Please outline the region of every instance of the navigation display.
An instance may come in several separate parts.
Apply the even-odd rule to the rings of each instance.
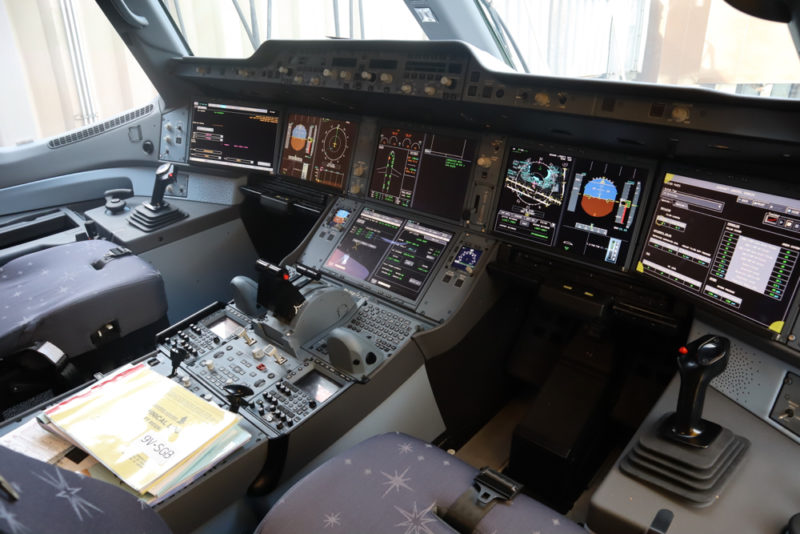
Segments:
[[[200,101],[194,101],[193,106],[189,161],[218,166],[244,168],[272,174],[279,125],[279,112],[274,109]]]
[[[290,113],[287,120],[286,131],[279,174],[299,179],[334,187],[340,191],[344,189],[351,163],[352,154],[356,139],[357,126],[354,122],[313,115]]]
[[[800,252],[800,201],[725,184],[675,174],[667,173],[642,252],[638,270],[649,276],[657,278],[687,293],[778,333],[782,331],[791,299],[798,285],[797,259]]]
[[[383,128],[380,133],[369,189],[370,198],[421,211],[433,215],[460,221],[476,148],[475,142],[471,139],[393,128]]]
[[[363,281],[411,300],[416,300],[429,277],[434,271],[453,234],[409,220],[364,208],[325,263],[326,269],[343,274],[350,278]]]
[[[585,260],[612,268],[624,269],[631,249],[630,245],[640,218],[640,202],[645,196],[644,191],[649,171],[645,168],[517,146],[511,148],[507,162],[494,225],[494,231],[529,242],[547,246],[566,254],[578,256]]]

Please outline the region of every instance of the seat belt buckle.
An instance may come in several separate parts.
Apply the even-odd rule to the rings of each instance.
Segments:
[[[480,503],[485,505],[494,500],[508,501],[514,498],[524,486],[509,477],[489,467],[483,467],[473,480],[473,486],[478,492],[477,498]]]
[[[106,264],[115,259],[134,254],[130,249],[122,247],[115,247],[110,249],[105,253],[103,257],[91,263],[91,265],[95,270],[99,270],[103,268]]]

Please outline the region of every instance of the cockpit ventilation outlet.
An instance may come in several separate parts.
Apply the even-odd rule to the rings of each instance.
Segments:
[[[52,139],[48,143],[48,147],[52,149],[58,148],[81,141],[100,134],[123,125],[150,113],[153,109],[153,103],[149,105],[114,118],[99,124]]]
[[[763,361],[759,356],[756,350],[736,343],[732,343],[729,361],[726,370],[712,381],[712,385],[720,392],[744,406],[749,406],[751,394],[759,389],[761,385],[759,379],[763,365]]]

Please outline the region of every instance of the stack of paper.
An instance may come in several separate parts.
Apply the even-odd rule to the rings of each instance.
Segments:
[[[46,411],[41,419],[46,427],[82,449],[139,494],[150,494],[144,498],[149,502],[158,502],[192,481],[246,442],[251,436],[237,424],[240,417],[198,397],[181,386],[150,369],[144,362],[135,366],[124,368]],[[102,470],[89,470],[93,477],[104,478]]]

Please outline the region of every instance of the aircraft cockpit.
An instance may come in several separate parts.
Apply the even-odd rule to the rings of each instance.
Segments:
[[[24,103],[0,113],[0,526],[3,532],[434,532],[649,533],[800,532],[800,395],[800,166],[800,2],[773,0],[755,6],[739,0],[594,2],[581,6],[552,2],[405,0],[401,2],[262,2],[210,4],[180,0],[99,0],[95,3],[0,1],[0,26],[13,73],[4,100]],[[730,34],[762,38],[762,48],[735,43]],[[99,118],[99,108],[124,101],[122,112]],[[141,106],[127,100],[142,87],[149,96]],[[46,48],[32,51],[36,35]]]

